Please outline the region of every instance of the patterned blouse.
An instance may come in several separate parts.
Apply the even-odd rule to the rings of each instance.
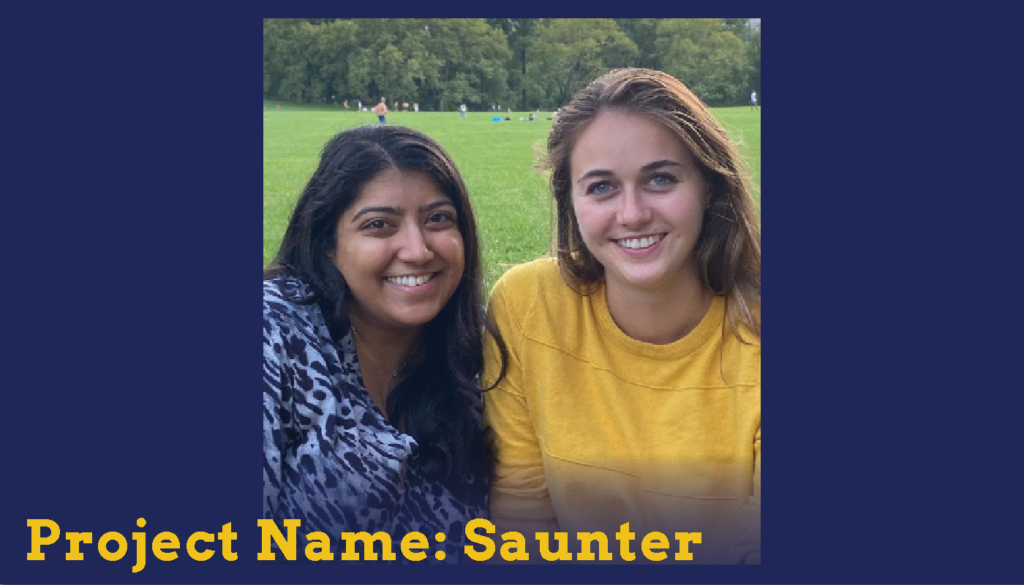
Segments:
[[[400,562],[404,559],[399,545],[407,532],[419,531],[429,539],[424,562],[436,562],[436,551],[445,551],[445,563],[456,563],[465,541],[464,526],[470,519],[486,517],[487,478],[469,480],[472,502],[457,499],[445,486],[427,479],[417,463],[417,440],[392,426],[373,403],[363,383],[351,332],[336,342],[332,339],[318,304],[297,304],[298,300],[309,295],[309,286],[297,278],[280,276],[263,283],[264,420],[263,518],[274,519],[282,533],[287,534],[283,519],[301,519],[297,533],[301,536],[319,530],[331,537],[338,560],[337,547],[341,532],[387,532],[392,538],[392,549]],[[305,541],[300,540],[297,557],[304,559]],[[447,536],[442,543],[436,539],[439,532]]]

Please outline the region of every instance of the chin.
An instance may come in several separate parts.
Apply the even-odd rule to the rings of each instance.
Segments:
[[[631,288],[646,290],[658,288],[661,284],[665,282],[665,275],[663,271],[653,272],[645,271],[640,273],[634,272],[618,273],[616,280],[622,284]]]
[[[440,314],[440,310],[436,311],[431,311],[417,312],[400,315],[395,317],[393,321],[399,326],[404,327],[412,328],[425,326]]]

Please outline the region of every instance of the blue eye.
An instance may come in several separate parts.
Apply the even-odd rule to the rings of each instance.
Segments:
[[[657,187],[667,187],[672,185],[676,183],[677,181],[675,177],[671,175],[663,173],[661,173],[651,177],[649,181],[651,184]]]
[[[586,194],[591,195],[601,195],[606,194],[612,190],[612,186],[609,182],[605,181],[596,182],[589,185],[586,190]]]

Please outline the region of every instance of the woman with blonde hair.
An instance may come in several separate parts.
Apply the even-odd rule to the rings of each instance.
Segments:
[[[509,361],[504,369],[493,337],[486,350],[485,383],[506,375],[485,397],[485,415],[497,437],[497,465],[489,509],[498,531],[556,532],[602,531],[610,541],[610,554],[625,561],[638,554],[645,535],[658,531],[672,541],[671,558],[699,563],[760,563],[760,227],[742,159],[706,106],[678,78],[649,69],[620,69],[594,80],[562,108],[548,138],[547,162],[557,214],[557,256],[511,268],[493,288],[488,313],[508,345]],[[613,541],[626,524],[635,537],[630,550]],[[673,542],[684,531],[692,536],[688,559]]]

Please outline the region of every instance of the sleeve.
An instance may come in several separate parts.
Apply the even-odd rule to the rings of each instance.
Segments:
[[[263,470],[263,518],[274,519],[278,517],[279,496],[281,491],[283,464],[283,437],[285,430],[282,420],[282,414],[288,408],[286,398],[290,395],[284,366],[286,362],[284,346],[278,314],[269,307],[266,297],[264,303],[263,344],[263,375],[264,381],[263,414],[264,461]]]
[[[484,417],[496,436],[496,471],[490,499],[490,516],[497,529],[497,534],[509,531],[519,531],[531,542],[533,532],[559,530],[545,478],[540,446],[531,419],[528,400],[522,388],[522,372],[521,353],[523,334],[515,315],[505,281],[500,279],[493,290],[487,316],[497,327],[508,349],[508,359],[505,376],[498,385],[484,393]],[[485,389],[493,385],[500,369],[500,355],[494,340],[489,333],[485,341]]]
[[[754,451],[753,488],[746,505],[740,509],[740,519],[741,533],[732,546],[733,556],[739,564],[761,564],[761,548],[761,431],[759,426],[754,437],[753,447]]]

